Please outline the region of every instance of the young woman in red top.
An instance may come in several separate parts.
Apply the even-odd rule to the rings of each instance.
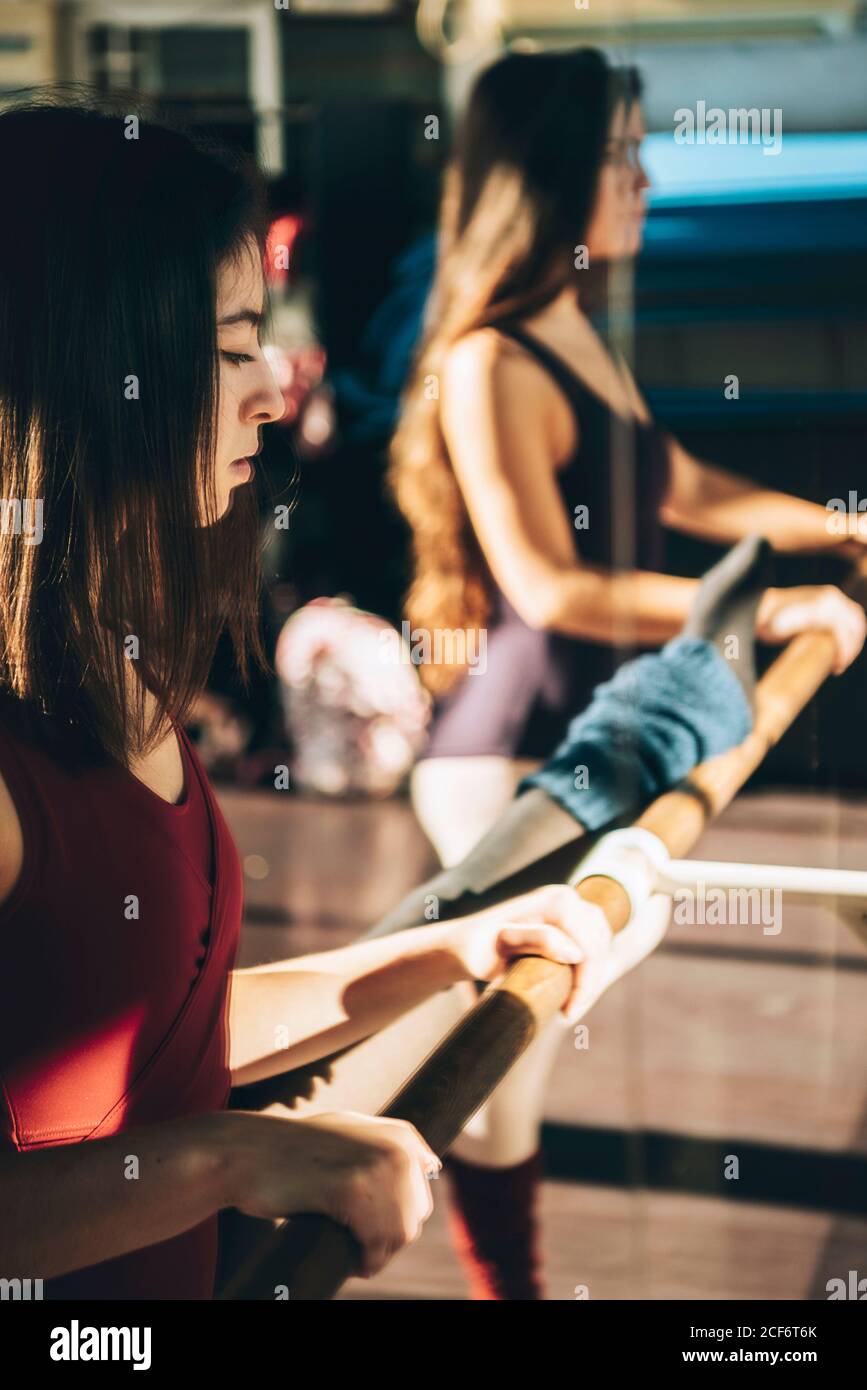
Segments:
[[[340,1112],[289,1118],[226,1109],[230,1087],[289,1071],[377,1031],[447,985],[495,976],[511,954],[538,953],[575,964],[606,949],[610,934],[597,911],[557,885],[483,913],[252,972],[233,970],[242,911],[242,872],[231,836],[182,723],[206,679],[218,634],[227,626],[242,670],[263,657],[256,634],[258,521],[249,481],[262,427],[282,415],[282,399],[262,353],[264,201],[255,175],[170,129],[122,113],[44,102],[0,114],[0,164],[16,198],[0,225],[0,495],[6,503],[0,549],[0,1277],[43,1278],[48,1298],[210,1298],[214,1288],[217,1213],[227,1206],[264,1219],[305,1211],[326,1212],[355,1230],[370,1274],[416,1234],[432,1209],[428,1181],[440,1164],[419,1134],[405,1124]]]

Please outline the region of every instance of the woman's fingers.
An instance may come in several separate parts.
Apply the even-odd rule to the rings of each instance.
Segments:
[[[497,952],[505,959],[526,955],[538,955],[564,964],[577,965],[584,959],[584,954],[572,938],[559,928],[545,924],[531,924],[522,923],[503,927],[497,936]]]
[[[508,904],[518,915],[536,913],[536,920],[510,921],[501,928],[497,937],[497,952],[504,961],[524,955],[535,955],[573,966],[574,984],[563,1010],[571,1023],[584,1014],[607,988],[652,951],[665,936],[671,913],[671,898],[664,894],[654,894],[626,928],[614,935],[601,908],[582,899],[573,887],[552,885]]]
[[[434,1207],[428,1179],[440,1171],[441,1163],[415,1128],[406,1122],[383,1119],[382,1150],[379,1163],[358,1178],[349,1196],[348,1223],[363,1247],[362,1276],[369,1277],[379,1272],[397,1251],[418,1238]]]
[[[582,898],[574,887],[566,885],[555,885],[550,891],[549,903],[544,919],[558,926],[571,937],[588,957],[604,954],[610,945],[613,934],[607,918],[602,908]]]
[[[660,944],[668,928],[672,907],[671,897],[667,894],[653,894],[628,925],[614,936],[608,952],[603,956],[588,962],[580,972],[576,988],[567,1004],[565,1012],[570,1023],[577,1022],[592,1006],[606,989],[644,959]]]
[[[768,620],[761,625],[758,635],[763,639],[783,642],[802,630],[826,630],[832,634],[837,649],[832,669],[835,675],[842,674],[857,657],[867,636],[867,619],[861,606],[833,585],[818,586],[802,586],[789,591],[776,591],[775,605]]]
[[[816,627],[825,626],[833,635],[836,646],[836,656],[832,670],[835,675],[842,674],[857,656],[864,639],[865,619],[863,610],[834,586],[824,586],[819,592],[814,611],[813,622]]]
[[[581,898],[574,887],[562,884],[552,884],[513,899],[507,904],[510,923],[546,923],[559,928],[572,938],[585,954],[595,954],[606,949],[613,933],[601,908]]]
[[[548,885],[509,903],[510,917],[514,911],[519,920],[508,923],[498,932],[497,951],[505,959],[523,955],[536,955],[574,966],[573,988],[565,1008],[569,1008],[575,999],[591,962],[607,954],[612,940],[612,931],[603,910],[581,898],[573,887],[566,885]]]
[[[838,640],[841,648],[838,674],[847,669],[857,657],[862,649],[867,631],[867,621],[863,608],[847,599],[847,605],[841,616],[841,634]]]
[[[534,955],[573,967],[573,982],[569,997],[563,1008],[564,1013],[571,1007],[579,988],[581,979],[590,962],[571,937],[559,928],[553,926],[520,924],[502,929],[498,936],[497,945],[498,952],[505,961],[514,957]]]

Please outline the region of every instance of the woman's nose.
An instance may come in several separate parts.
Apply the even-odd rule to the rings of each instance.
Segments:
[[[639,160],[637,164],[636,173],[636,191],[640,191],[647,188],[651,187],[651,181],[642,162]]]
[[[262,364],[261,385],[254,391],[251,401],[250,414],[262,423],[276,422],[282,419],[286,408],[285,399],[268,361],[264,360]]]

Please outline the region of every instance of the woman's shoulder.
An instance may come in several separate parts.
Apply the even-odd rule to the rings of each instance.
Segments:
[[[19,817],[7,784],[0,769],[0,907],[10,896],[19,878],[23,864],[23,834]]]
[[[20,877],[24,862],[24,835],[22,817],[15,800],[15,794],[22,795],[21,771],[23,763],[28,760],[32,729],[25,712],[25,707],[4,688],[0,688],[0,910],[11,895]]]
[[[468,374],[478,379],[526,373],[528,367],[532,368],[534,362],[516,340],[494,326],[483,326],[466,333],[452,344],[446,355],[447,370],[455,374]]]
[[[452,346],[446,359],[443,383],[444,423],[463,433],[469,424],[485,429],[495,439],[535,441],[533,448],[542,447],[555,469],[574,454],[578,441],[578,423],[573,403],[543,364],[518,341],[491,326],[469,332]]]
[[[451,401],[472,410],[486,403],[499,411],[518,411],[525,425],[530,426],[535,418],[538,426],[564,412],[563,393],[541,363],[519,342],[493,326],[486,326],[467,333],[451,346],[445,358],[443,389]],[[571,418],[567,405],[565,415]]]

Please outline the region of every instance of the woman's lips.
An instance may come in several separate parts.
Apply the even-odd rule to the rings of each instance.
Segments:
[[[248,458],[241,458],[230,463],[230,471],[234,474],[244,474],[248,476],[252,476],[254,471],[253,466]]]

